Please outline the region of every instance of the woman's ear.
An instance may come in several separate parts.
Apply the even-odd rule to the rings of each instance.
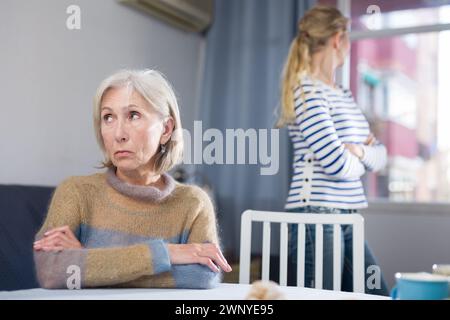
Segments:
[[[164,121],[163,126],[163,131],[162,135],[160,139],[160,144],[166,144],[170,139],[174,129],[175,124],[174,121],[175,120],[171,117],[169,117]]]
[[[331,41],[332,41],[332,45],[334,49],[339,50],[341,46],[341,44],[342,32],[340,31],[338,32],[332,36]]]

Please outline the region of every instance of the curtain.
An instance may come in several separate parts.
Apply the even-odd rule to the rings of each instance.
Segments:
[[[270,143],[270,131],[274,126],[277,118],[275,114],[279,100],[282,68],[291,42],[296,35],[297,23],[307,9],[313,5],[314,1],[286,0],[216,0],[214,22],[206,36],[205,62],[202,79],[200,105],[196,118],[202,121],[203,131],[212,128],[220,129],[225,140],[225,129],[254,129],[259,133],[259,129],[268,129],[267,138]],[[200,165],[197,170],[206,175],[213,189],[221,239],[227,253],[238,258],[240,234],[240,216],[245,209],[284,211],[284,205],[288,192],[292,163],[292,152],[286,129],[280,129],[279,134],[279,171],[273,175],[261,175],[260,165],[244,164],[227,164]]]

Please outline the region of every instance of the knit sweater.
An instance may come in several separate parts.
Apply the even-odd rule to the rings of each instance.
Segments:
[[[88,176],[71,177],[63,181],[56,189],[51,200],[46,220],[36,236],[36,240],[41,239],[46,231],[58,227],[68,225],[82,245],[83,249],[67,249],[57,252],[33,251],[38,281],[43,288],[67,288],[72,266],[78,267],[81,272],[81,287],[165,287],[188,288],[212,288],[220,281],[221,273],[216,273],[204,265],[197,264],[171,265],[167,244],[206,243],[219,244],[214,208],[207,194],[199,187],[177,183],[167,174],[163,175],[165,187],[161,190],[150,186],[135,186],[122,181],[115,174],[114,169],[109,169],[104,173],[99,173]]]

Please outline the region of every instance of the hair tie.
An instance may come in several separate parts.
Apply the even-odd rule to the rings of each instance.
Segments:
[[[309,38],[310,36],[308,32],[306,31],[301,31],[301,35],[305,37],[305,38]]]

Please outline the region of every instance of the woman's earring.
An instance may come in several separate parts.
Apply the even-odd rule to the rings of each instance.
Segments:
[[[160,151],[163,155],[166,151],[166,146],[163,144],[161,144],[161,151]]]

